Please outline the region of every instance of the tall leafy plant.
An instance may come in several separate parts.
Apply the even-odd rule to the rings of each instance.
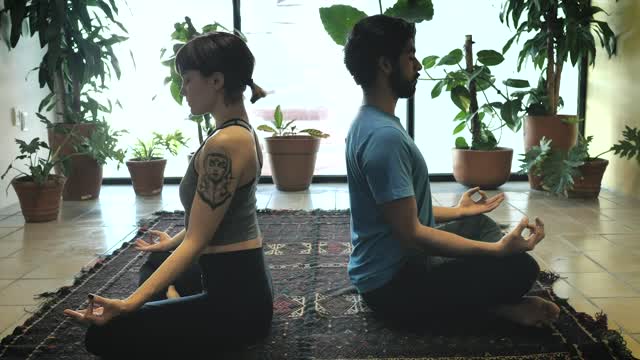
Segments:
[[[535,67],[544,72],[543,84],[544,94],[538,94],[538,104],[529,108],[529,115],[556,115],[561,104],[560,95],[560,84],[564,65],[569,59],[573,66],[582,61],[593,66],[595,62],[597,39],[609,57],[616,55],[617,43],[616,35],[605,21],[596,20],[594,16],[600,13],[606,13],[600,7],[592,6],[590,0],[505,0],[499,20],[515,29],[515,35],[509,39],[503,48],[503,53],[507,52],[514,42],[525,36],[534,35],[523,44],[518,56],[518,72],[527,59],[531,60]]]
[[[443,57],[433,55],[425,57],[422,62],[428,80],[436,81],[431,93],[432,99],[440,96],[443,91],[449,92],[452,101],[460,110],[453,120],[456,124],[453,134],[457,134],[468,128],[471,134],[472,144],[468,145],[464,137],[460,136],[456,138],[455,144],[458,149],[491,150],[496,148],[498,143],[493,131],[502,130],[505,126],[516,132],[521,128],[525,107],[524,98],[531,90],[521,90],[529,87],[529,81],[518,79],[507,79],[502,82],[505,87],[504,94],[495,84],[496,80],[490,69],[504,62],[504,57],[499,52],[492,50],[482,50],[477,52],[474,60],[472,35],[467,35],[464,47],[453,50]],[[442,69],[443,73],[442,77],[432,77],[428,70],[438,67]],[[499,100],[490,101],[491,94],[487,94],[487,90],[493,90],[499,95]],[[478,102],[478,92],[483,95],[484,104]],[[517,89],[509,93],[508,88]],[[497,120],[497,125],[494,124],[493,120]]]
[[[175,59],[178,52],[188,41],[195,37],[208,32],[219,31],[232,32],[221,24],[217,22],[203,26],[200,31],[196,30],[190,18],[185,16],[185,21],[174,24],[174,30],[171,35],[172,44],[169,49],[171,50],[169,57],[165,57],[168,49],[166,48],[161,49],[161,54],[162,64],[169,68],[169,75],[165,78],[164,83],[169,85],[170,92],[173,98],[178,104],[182,105],[183,101],[183,95],[181,94],[182,80],[181,76],[177,73],[175,65]],[[207,133],[214,129],[214,125],[211,121],[211,114],[205,114],[196,116],[192,115],[188,118],[197,123],[199,143],[202,143]],[[246,41],[246,37],[236,29],[234,33]]]
[[[344,46],[349,33],[355,24],[360,20],[368,16],[365,12],[349,5],[340,4],[327,7],[321,7],[319,10],[321,20],[324,27],[329,36],[339,45]],[[434,12],[433,5],[431,0],[397,0],[393,6],[383,11],[382,1],[378,0],[379,13],[395,17],[399,17],[411,22],[418,23],[423,21],[432,19]]]
[[[119,79],[121,74],[119,62],[112,47],[126,40],[127,29],[116,19],[118,10],[115,0],[4,0],[4,7],[0,12],[8,14],[11,21],[9,47],[14,49],[25,34],[22,33],[23,23],[27,23],[30,30],[30,36],[37,36],[41,47],[46,49],[39,66],[33,69],[38,71],[38,80],[41,88],[47,86],[51,92],[41,102],[39,112],[44,109],[51,110],[55,107],[57,122],[74,123],[97,120],[99,112],[111,112],[111,102],[104,104],[97,99],[96,95],[106,88],[105,81],[114,75]]]

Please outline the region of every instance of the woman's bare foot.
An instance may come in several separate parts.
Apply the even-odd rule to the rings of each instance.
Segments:
[[[501,317],[519,324],[527,326],[533,326],[540,327],[549,324],[558,319],[560,311],[560,309],[555,303],[536,296],[525,296],[520,303],[511,305],[502,305],[493,309],[492,312]]]
[[[175,287],[176,286],[170,285],[169,286],[167,290],[166,295],[166,296],[168,299],[179,298],[180,296]]]

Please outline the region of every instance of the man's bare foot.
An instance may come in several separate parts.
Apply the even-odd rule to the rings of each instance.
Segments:
[[[166,296],[168,299],[179,298],[180,296],[175,287],[176,286],[170,285],[169,286],[167,290],[166,295]]]
[[[532,326],[541,327],[549,324],[558,319],[560,311],[560,308],[554,303],[537,296],[525,296],[520,303],[511,305],[502,305],[493,309],[492,312],[501,317],[519,324],[527,326]]]

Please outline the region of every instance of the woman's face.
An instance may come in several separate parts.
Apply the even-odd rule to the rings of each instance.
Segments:
[[[182,83],[181,94],[185,97],[193,115],[200,115],[211,112],[212,110],[215,98],[215,89],[213,76],[209,77],[204,77],[198,70],[187,70],[182,75]]]

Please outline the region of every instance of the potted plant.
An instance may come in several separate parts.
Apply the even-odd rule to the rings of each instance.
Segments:
[[[279,104],[275,110],[272,122],[273,126],[265,125],[258,126],[258,130],[269,132],[272,136],[265,138],[267,151],[269,157],[273,180],[278,190],[285,191],[299,191],[306,190],[310,186],[315,166],[317,152],[319,148],[320,139],[330,136],[317,129],[309,129],[297,130],[294,124],[295,120],[285,121]]]
[[[542,187],[556,194],[563,194],[569,197],[590,198],[598,198],[601,186],[601,181],[609,161],[601,158],[602,155],[612,152],[622,158],[630,159],[634,157],[640,166],[640,130],[626,126],[623,132],[623,139],[609,149],[593,157],[589,156],[589,146],[594,136],[585,137],[580,136],[576,145],[568,151],[558,150],[551,147],[552,140],[543,137],[538,146],[534,146],[523,155],[521,173],[532,172],[541,178]]]
[[[535,105],[528,108],[524,128],[526,150],[539,143],[542,137],[550,139],[553,147],[567,151],[577,142],[577,117],[569,115],[558,115],[558,110],[562,105],[560,90],[562,71],[565,63],[570,59],[572,66],[579,64],[594,66],[596,53],[596,35],[609,57],[615,55],[617,43],[616,36],[607,23],[594,19],[594,15],[605,11],[587,1],[563,0],[540,1],[518,0],[505,0],[499,20],[515,29],[515,33],[504,46],[503,53],[509,50],[512,44],[524,35],[529,38],[523,45],[518,56],[518,72],[525,60],[530,59],[535,67],[543,71]],[[531,188],[540,188],[539,183],[530,175]]]
[[[513,149],[499,147],[494,132],[503,130],[505,126],[516,132],[520,129],[525,108],[523,100],[529,91],[505,91],[506,97],[495,84],[495,78],[491,72],[491,67],[498,65],[504,61],[504,57],[498,52],[493,50],[482,50],[476,53],[476,61],[474,62],[472,35],[467,35],[463,49],[454,49],[442,58],[434,55],[425,57],[422,62],[428,80],[437,81],[432,90],[431,97],[436,98],[444,91],[450,92],[451,100],[460,110],[453,120],[456,125],[453,131],[454,136],[467,128],[471,135],[471,146],[462,135],[456,138],[453,153],[453,174],[457,182],[470,187],[478,186],[487,189],[493,189],[505,183],[510,178]],[[508,79],[502,82],[505,87],[520,89],[529,87],[528,80]],[[435,67],[443,67],[443,77],[437,78],[430,75],[428,70]],[[501,101],[490,101],[487,90],[495,90]],[[486,102],[480,105],[478,101],[478,92],[482,93]]]
[[[51,174],[54,167],[66,163],[71,155],[61,156],[51,150],[47,143],[35,137],[28,143],[22,140],[15,139],[20,151],[14,160],[0,177],[3,180],[11,169],[19,173],[10,182],[18,197],[22,212],[26,222],[45,222],[57,219],[59,212],[62,192],[66,177],[59,175]],[[28,170],[24,171],[12,165],[16,160],[26,160],[26,166]],[[47,156],[43,157],[38,153],[43,149],[47,150]]]
[[[181,146],[185,146],[188,141],[178,129],[175,132],[164,135],[154,132],[151,141],[144,141],[138,138],[136,145],[132,148],[133,156],[126,164],[131,175],[134,190],[136,195],[145,196],[153,196],[161,193],[163,187],[164,173],[167,160],[162,157],[165,150],[175,156]]]
[[[99,113],[110,113],[112,102],[102,103],[97,99],[106,87],[105,82],[113,74],[120,78],[120,65],[112,47],[124,41],[126,37],[113,30],[114,25],[126,34],[124,26],[116,20],[118,9],[115,1],[60,1],[57,6],[41,6],[45,3],[34,1],[5,1],[1,12],[9,13],[11,21],[10,48],[15,48],[22,36],[22,23],[29,20],[30,36],[38,35],[41,47],[46,49],[37,70],[40,87],[48,87],[51,92],[40,102],[39,111],[54,111],[55,121],[49,123],[49,142],[55,151],[63,141],[67,146],[58,154],[65,155],[76,151],[71,148],[81,145],[75,139],[81,137],[89,139],[83,146],[93,149],[108,158],[116,158],[124,154],[108,151],[113,148],[93,143],[92,139],[113,143],[118,140],[110,137],[115,134],[101,123]],[[97,198],[102,180],[101,170],[102,158],[91,158],[91,153],[72,157],[71,171],[65,185],[64,200],[80,200]],[[75,138],[66,142],[70,127],[74,127]],[[95,136],[91,134],[99,131],[103,132]]]
[[[103,175],[103,167],[109,159],[117,162],[117,168],[124,163],[125,150],[118,147],[119,138],[128,131],[112,129],[105,119],[97,119],[87,123],[67,124],[54,124],[38,112],[36,115],[48,126],[50,141],[57,145],[54,148],[59,155],[63,156],[74,154],[70,159],[70,164],[67,173],[67,179],[63,193],[63,199],[72,201],[97,199],[100,193]],[[62,173],[61,167],[56,165],[55,169],[58,174]]]

